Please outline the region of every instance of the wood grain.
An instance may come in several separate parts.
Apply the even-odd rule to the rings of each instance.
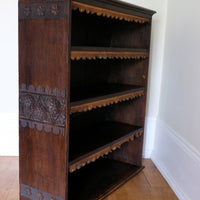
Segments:
[[[116,191],[104,200],[125,200],[123,199],[130,200],[178,200],[178,199],[158,170],[150,159],[143,159],[143,165],[145,166],[144,170],[135,177],[129,181]]]
[[[150,200],[178,200],[178,199],[167,183],[161,175],[151,160],[147,159],[143,159],[143,164],[145,168],[142,172],[130,180],[120,188],[113,193],[108,197],[105,200]],[[18,157],[0,157],[0,193],[1,199],[6,200],[19,200],[19,178],[18,173],[19,169],[18,162]]]
[[[139,59],[143,58],[144,59],[148,57],[148,52],[137,52],[115,51],[111,51],[107,50],[101,51],[82,51],[76,51],[72,50],[71,53],[71,59],[74,60],[83,60],[90,59],[88,60],[94,59],[94,60],[98,58],[99,59],[114,59],[112,58],[121,59]]]
[[[2,200],[18,200],[19,198],[19,158],[17,157],[0,157],[0,196]]]

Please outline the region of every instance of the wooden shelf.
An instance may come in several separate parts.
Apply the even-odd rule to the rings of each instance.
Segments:
[[[145,87],[134,86],[130,85],[110,84],[106,84],[108,85],[92,86],[85,88],[76,88],[71,90],[70,114],[78,112],[81,112],[103,107],[116,103],[129,100],[134,98],[139,97],[145,94]]]
[[[135,175],[142,170],[143,167],[137,167],[133,165],[128,164],[117,161],[106,159],[99,159],[99,160],[71,174],[69,174],[69,200],[98,200],[102,199],[123,184],[129,179]]]
[[[69,162],[70,160],[69,167],[69,171],[72,172],[100,158],[121,147],[121,145],[127,142],[132,141],[143,134],[143,128],[122,123],[109,121],[105,121],[86,128],[84,130],[80,128],[80,130],[76,128],[75,132],[71,127],[70,136],[70,140]]]
[[[86,12],[88,14],[97,14],[95,15],[100,16],[114,19],[123,20],[130,22],[134,22],[133,21],[137,23],[141,23],[150,22],[150,19],[148,18],[138,16],[121,12],[116,11],[109,9],[99,7],[75,1],[72,1],[72,10],[79,10],[79,12]]]
[[[121,59],[139,59],[143,58],[143,59],[147,58],[149,54],[147,49],[142,49],[124,48],[105,47],[86,47],[74,46],[72,47],[71,48],[71,58],[72,60],[76,60],[95,59],[114,59],[112,58]]]

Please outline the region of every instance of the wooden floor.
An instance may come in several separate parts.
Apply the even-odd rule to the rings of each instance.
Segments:
[[[143,164],[145,167],[145,169],[135,177],[133,178],[104,200],[178,200],[174,193],[159,172],[150,159],[144,159]],[[18,177],[18,157],[0,157],[0,200],[19,200]]]

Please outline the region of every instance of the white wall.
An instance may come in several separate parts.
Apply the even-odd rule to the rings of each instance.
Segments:
[[[155,140],[154,149],[152,157],[157,166],[168,181],[181,200],[199,200],[200,192],[199,188],[200,184],[200,130],[199,126],[200,122],[199,118],[200,114],[200,91],[199,93],[200,80],[199,76],[200,72],[199,54],[200,50],[200,14],[199,9],[200,5],[200,1],[196,0],[186,1],[188,0],[168,0],[167,17],[164,53],[161,91],[159,111],[155,127]]]
[[[0,155],[18,155],[18,121],[17,117],[18,105],[18,19],[17,4],[17,0],[1,0],[0,3],[0,90],[1,94],[0,103]]]
[[[17,70],[18,60],[18,22],[17,5],[17,1],[15,0],[7,0],[5,1],[1,1],[0,4],[0,40],[0,63],[1,61],[0,68],[1,71],[0,76],[0,87],[1,95],[0,112],[4,112],[15,113],[17,112],[17,94],[18,74]]]
[[[200,122],[199,118],[200,114],[200,94],[199,90],[200,82],[200,64],[199,60],[200,44],[200,14],[199,9],[200,5],[200,1],[196,0],[184,1],[180,0],[172,1],[174,0],[169,0],[168,16],[166,34],[165,53],[163,63],[163,74],[161,98],[161,102],[159,116],[164,121],[186,140],[190,143],[200,152],[200,131],[199,126]]]

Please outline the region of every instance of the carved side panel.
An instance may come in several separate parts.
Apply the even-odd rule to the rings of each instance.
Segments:
[[[52,131],[55,135],[62,134],[64,137],[65,119],[65,91],[64,89],[60,92],[58,88],[54,88],[52,92],[50,87],[46,87],[44,91],[43,89],[40,85],[35,89],[33,85],[30,85],[28,89],[27,88],[25,84],[22,84],[21,87],[19,94],[19,113],[20,123],[22,127],[27,127],[27,126],[32,129],[37,128],[38,131],[46,130],[44,131],[48,133]]]
[[[63,0],[54,0],[42,1],[42,3],[41,0],[39,1],[31,1],[31,3],[19,3],[19,13],[20,19],[33,18],[62,18],[66,17],[66,5],[65,5]]]
[[[29,199],[34,200],[64,200],[64,199],[57,197],[54,196],[48,193],[46,193],[37,189],[31,187],[23,184],[21,184],[21,196],[23,196]]]

